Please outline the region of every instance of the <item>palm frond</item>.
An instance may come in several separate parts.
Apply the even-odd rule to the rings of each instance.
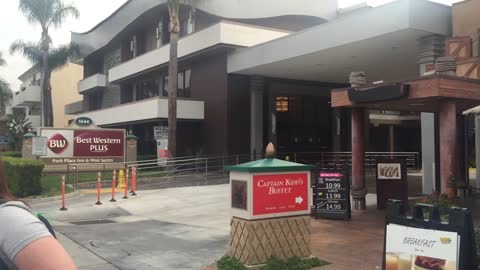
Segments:
[[[4,59],[1,50],[0,53],[0,66],[5,66],[6,65],[6,61]]]
[[[44,0],[40,1],[36,0],[19,0],[19,9],[25,16],[27,20],[31,23],[39,23],[43,31],[47,25],[49,20],[53,14],[53,9],[56,4],[59,0]]]
[[[48,64],[49,62],[49,69],[52,71],[60,69],[73,59],[78,52],[79,50],[77,45],[73,43],[68,44],[60,46],[51,50],[49,53]]]
[[[59,4],[56,8],[53,15],[50,20],[49,25],[53,25],[55,27],[60,27],[67,17],[71,16],[77,19],[80,15],[80,13],[78,9],[72,5],[65,5],[61,2],[59,0]]]
[[[35,64],[41,65],[43,61],[42,55],[43,57],[43,55],[40,44],[30,42],[26,43],[20,40],[18,40],[11,44],[10,49],[10,54],[19,53],[29,60],[32,64],[37,65]]]

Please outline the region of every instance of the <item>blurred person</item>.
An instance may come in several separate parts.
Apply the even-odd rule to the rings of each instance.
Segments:
[[[2,161],[0,161],[0,270],[75,270],[76,266],[70,256],[52,234],[46,224],[39,219],[29,207],[22,202],[17,200],[9,191]]]

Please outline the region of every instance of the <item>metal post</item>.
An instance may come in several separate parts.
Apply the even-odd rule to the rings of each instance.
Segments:
[[[205,181],[209,180],[208,179],[208,160],[209,159],[205,158]]]
[[[78,189],[78,174],[77,167],[75,166],[73,166],[73,179],[74,177],[73,182],[74,180],[73,187],[74,191],[77,191]]]
[[[297,154],[295,151],[294,156],[294,162],[297,162]]]
[[[236,156],[236,165],[240,164],[239,163],[239,158],[237,154]]]

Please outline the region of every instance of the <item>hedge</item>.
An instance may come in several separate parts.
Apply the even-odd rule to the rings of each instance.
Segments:
[[[9,157],[21,158],[22,157],[22,153],[21,152],[13,151],[3,151],[5,152],[0,152],[0,156]]]
[[[5,173],[9,188],[13,195],[17,197],[26,197],[34,195],[38,195],[42,193],[41,180],[42,174],[44,166],[42,162],[34,160],[28,160],[19,158],[9,157],[2,157],[3,163],[4,161]]]

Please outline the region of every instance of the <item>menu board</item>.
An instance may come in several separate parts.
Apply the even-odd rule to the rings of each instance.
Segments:
[[[351,218],[351,214],[349,188],[350,187],[348,175],[345,171],[337,170],[322,170],[316,173],[316,176],[314,188],[314,198],[315,214],[316,218],[339,219],[347,220]]]
[[[385,266],[385,270],[415,270],[419,269],[426,270],[458,270],[459,244],[460,242],[458,233],[445,231],[408,227],[395,224],[388,224],[386,228]]]

